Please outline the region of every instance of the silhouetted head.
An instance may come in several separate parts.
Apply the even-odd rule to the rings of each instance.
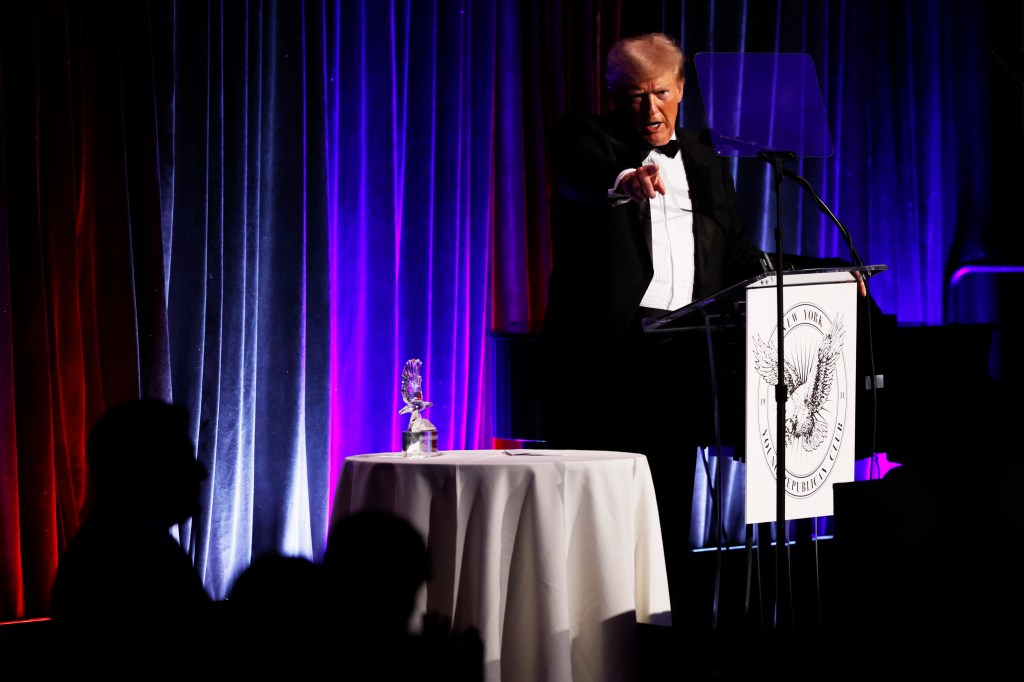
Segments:
[[[333,602],[331,607],[343,629],[366,629],[366,634],[388,632],[396,634],[407,634],[418,591],[429,577],[429,566],[426,544],[420,532],[405,519],[386,512],[363,511],[339,518],[331,528],[323,562],[329,593]]]
[[[238,608],[239,613],[259,619],[278,620],[277,627],[290,627],[287,621],[294,621],[297,614],[312,614],[319,611],[317,600],[322,597],[320,567],[307,557],[269,552],[256,557],[234,581],[230,592],[229,603]]]
[[[327,639],[322,626],[325,617],[323,584],[321,574],[322,567],[306,557],[271,552],[257,556],[234,581],[226,604],[230,631],[226,635],[231,636],[240,654],[255,653],[250,664],[259,672],[267,672],[259,669],[269,663],[288,663],[293,669],[300,661],[295,658],[296,647],[321,647],[321,638]]]
[[[142,514],[168,526],[185,521],[198,512],[201,486],[208,474],[203,464],[196,459],[194,446],[189,429],[187,411],[182,407],[154,399],[141,399],[113,405],[97,420],[90,433],[87,445],[87,459],[90,470],[95,498],[94,505],[126,509]]]

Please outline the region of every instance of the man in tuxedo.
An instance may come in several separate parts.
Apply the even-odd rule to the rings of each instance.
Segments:
[[[621,39],[608,53],[607,82],[613,104],[612,112],[601,115],[573,113],[559,119],[554,136],[552,216],[553,268],[539,354],[537,385],[544,436],[551,447],[642,452],[650,464],[659,504],[674,610],[680,609],[686,577],[691,506],[697,447],[714,445],[713,405],[706,339],[702,332],[676,335],[643,333],[643,318],[662,315],[760,272],[762,252],[744,236],[730,170],[711,147],[707,136],[676,126],[685,82],[685,57],[674,39],[661,33]]]

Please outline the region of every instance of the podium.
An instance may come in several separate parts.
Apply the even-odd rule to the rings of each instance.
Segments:
[[[715,426],[714,447],[720,458],[726,440],[745,463],[745,521],[749,527],[776,521],[776,624],[783,627],[793,619],[786,526],[790,520],[833,515],[833,484],[854,481],[854,455],[856,431],[858,288],[857,276],[866,279],[887,269],[884,265],[841,266],[765,272],[669,313],[643,320],[645,334],[705,334],[707,344]],[[723,466],[720,460],[711,496],[718,525],[716,536],[721,567]],[[716,361],[716,347],[742,350],[742,359],[722,365]],[[750,531],[746,540],[748,559],[747,593],[749,597],[752,543]],[[715,580],[714,612],[716,621],[719,581]],[[779,414],[779,404],[784,404],[784,416]],[[775,381],[781,370],[783,382]]]
[[[708,346],[716,429],[716,451],[721,452],[723,444],[733,445],[736,458],[746,461],[746,522],[750,524],[833,515],[832,483],[853,481],[856,422],[857,369],[856,364],[857,317],[857,274],[866,279],[888,268],[883,265],[864,266],[812,268],[783,272],[782,334],[784,341],[785,426],[780,447],[778,401],[774,378],[778,372],[779,312],[776,303],[778,281],[776,272],[765,272],[665,315],[644,319],[644,332],[652,334],[704,333]],[[722,392],[737,389],[723,386],[723,381],[736,381],[737,369],[716,363],[716,347],[742,345],[742,419],[737,419],[735,400],[723,411]],[[783,459],[784,471],[781,481],[777,475],[780,450],[793,456]],[[779,491],[785,496],[785,517],[777,516]],[[723,433],[722,424],[731,425]],[[736,424],[744,425],[738,434]]]

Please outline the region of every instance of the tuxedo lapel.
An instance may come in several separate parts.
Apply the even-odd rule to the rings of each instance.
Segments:
[[[681,143],[682,156],[688,182],[693,212],[694,256],[694,295],[701,291],[705,276],[709,256],[713,251],[717,226],[714,220],[714,189],[712,184],[710,163],[699,155],[700,148],[692,144],[690,138],[681,131],[676,131]]]

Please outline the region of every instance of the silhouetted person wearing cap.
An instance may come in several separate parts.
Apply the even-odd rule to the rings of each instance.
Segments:
[[[169,529],[198,513],[201,485],[209,473],[196,458],[185,408],[150,398],[113,405],[99,418],[89,434],[86,453],[93,495],[87,517],[61,557],[52,590],[51,611],[61,642],[74,655],[63,660],[71,670],[94,669],[105,671],[118,666],[143,673],[139,665],[156,665],[174,646],[174,637],[186,637],[191,650],[208,642],[205,633],[213,605],[188,554],[171,534]]]

